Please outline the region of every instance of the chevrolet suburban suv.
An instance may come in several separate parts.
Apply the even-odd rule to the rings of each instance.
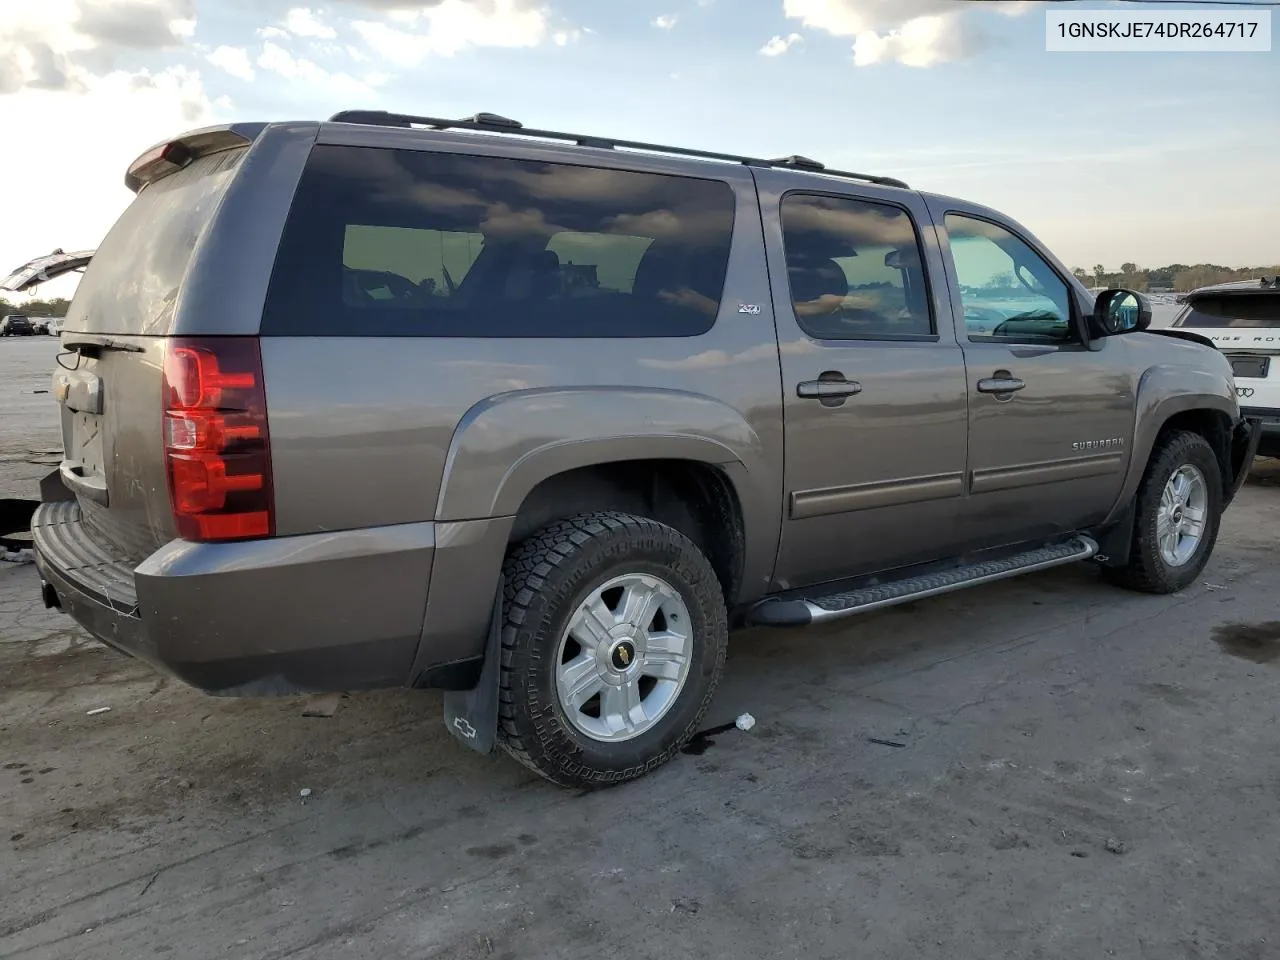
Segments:
[[[403,686],[445,689],[445,720],[455,737],[484,753],[499,745],[555,784],[596,787],[634,778],[664,763],[697,731],[721,675],[731,626],[800,627],[1081,560],[1124,587],[1163,594],[1187,587],[1202,569],[1257,446],[1257,428],[1241,417],[1229,360],[1198,335],[1148,329],[1151,310],[1141,294],[1111,289],[1095,299],[1027,229],[993,210],[881,177],[834,171],[803,157],[767,160],[533,129],[488,113],[460,121],[356,111],[321,122],[241,124],[196,131],[148,149],[126,173],[136,197],[92,257],[67,317],[52,390],[60,407],[66,459],[45,481],[32,532],[44,598],[108,644],[213,695],[251,696]]]

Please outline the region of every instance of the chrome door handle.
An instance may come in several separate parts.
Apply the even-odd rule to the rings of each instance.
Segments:
[[[802,382],[797,385],[797,396],[806,399],[817,399],[821,400],[846,398],[863,392],[861,384],[854,381],[829,379],[831,380],[815,380]]]
[[[1006,395],[1023,389],[1027,384],[1021,379],[1010,376],[996,376],[978,381],[977,386],[977,392],[989,394]]]

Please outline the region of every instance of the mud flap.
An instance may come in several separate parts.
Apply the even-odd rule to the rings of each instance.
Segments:
[[[1224,508],[1231,503],[1249,474],[1262,436],[1262,421],[1257,419],[1245,419],[1238,423],[1233,433],[1231,448],[1231,465],[1233,473],[1232,483],[1224,497]]]
[[[483,664],[478,682],[471,690],[445,691],[443,701],[445,722],[449,732],[468,747],[480,754],[488,754],[493,750],[497,736],[501,657],[501,637],[504,582],[500,579],[491,617]]]

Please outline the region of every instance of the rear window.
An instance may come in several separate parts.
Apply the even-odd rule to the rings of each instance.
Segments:
[[[246,150],[242,148],[201,157],[179,171],[144,187],[111,229],[98,248],[80,282],[65,321],[64,332],[91,332],[115,334],[167,335],[172,327],[175,302],[193,253]]]
[[[1191,302],[1174,324],[1178,327],[1233,328],[1280,327],[1280,294],[1258,293],[1198,298]]]
[[[546,162],[356,147],[321,146],[313,150],[297,192],[279,250],[261,328],[262,335],[580,338],[585,337],[681,337],[702,334],[713,326],[722,295],[732,236],[734,195],[725,182]]]

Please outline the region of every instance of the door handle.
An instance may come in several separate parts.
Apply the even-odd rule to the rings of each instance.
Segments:
[[[841,399],[861,393],[862,387],[860,383],[843,379],[821,379],[798,383],[797,396],[801,398],[825,400],[834,399]]]
[[[1027,385],[1022,379],[1014,377],[1003,371],[998,371],[996,376],[978,381],[976,386],[978,392],[987,394],[1008,395],[1023,389]]]

